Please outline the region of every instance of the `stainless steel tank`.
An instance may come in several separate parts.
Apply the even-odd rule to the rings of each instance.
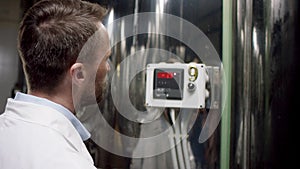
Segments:
[[[299,2],[296,0],[285,1],[277,0],[233,0],[233,26],[234,29],[233,34],[233,82],[232,91],[233,95],[232,104],[232,124],[231,131],[232,135],[231,146],[231,168],[243,169],[256,168],[286,168],[289,155],[289,144],[288,129],[289,117],[297,110],[295,102],[297,87],[296,83],[297,73],[299,69],[297,65],[299,58],[297,54],[299,43]]]
[[[104,22],[108,29],[111,36],[112,51],[111,64],[113,69],[111,79],[112,88],[105,103],[101,107],[102,113],[108,123],[116,130],[121,133],[130,137],[145,138],[157,135],[166,130],[173,124],[172,115],[182,121],[179,128],[174,127],[173,130],[183,130],[188,136],[178,145],[165,152],[146,157],[137,158],[135,148],[145,152],[156,148],[148,144],[141,148],[141,144],[137,141],[129,141],[123,137],[119,137],[117,133],[114,137],[118,142],[113,141],[109,143],[116,148],[111,152],[101,146],[101,130],[98,129],[99,137],[94,137],[93,141],[98,147],[96,153],[99,149],[103,153],[98,153],[96,163],[99,167],[126,168],[177,168],[181,169],[196,168],[219,168],[220,152],[219,148],[220,140],[219,135],[220,131],[218,127],[209,139],[203,143],[198,141],[199,136],[209,111],[210,110],[185,110],[184,115],[179,115],[178,110],[166,110],[162,113],[154,110],[148,110],[145,106],[145,70],[138,71],[138,67],[145,67],[148,63],[171,62],[179,62],[184,63],[195,62],[202,63],[201,57],[205,59],[211,55],[206,48],[212,48],[219,60],[221,55],[222,37],[222,0],[192,0],[188,1],[180,0],[155,0],[151,1],[135,0],[121,0],[119,1],[98,1],[100,3],[108,6],[109,10]],[[201,31],[210,44],[208,45],[203,44],[196,47],[198,51],[203,51],[203,56],[198,56],[196,51],[189,45],[194,41],[197,36],[186,34],[186,23],[188,23]],[[158,33],[156,32],[172,32],[173,29],[179,32],[178,36],[174,37]],[[184,21],[173,23],[168,19],[169,15],[182,19]],[[140,14],[144,14],[148,12],[155,15],[148,20]],[[144,23],[146,27],[146,32],[140,33],[140,29],[144,28]],[[116,159],[123,161],[124,163],[117,165]],[[133,109],[128,110],[128,104],[133,104]],[[162,144],[171,140],[166,139],[161,141]],[[187,39],[186,43],[181,39]],[[113,93],[118,93],[115,97]],[[191,37],[189,40],[185,37]]]

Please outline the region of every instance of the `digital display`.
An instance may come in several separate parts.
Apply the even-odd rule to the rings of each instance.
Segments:
[[[181,100],[183,96],[183,78],[184,70],[182,69],[165,69],[161,68],[163,69],[155,69],[154,72],[154,80],[153,91],[154,89],[153,97],[157,99],[166,99],[177,100]]]
[[[157,74],[157,78],[168,79],[174,78],[174,72],[158,72]]]

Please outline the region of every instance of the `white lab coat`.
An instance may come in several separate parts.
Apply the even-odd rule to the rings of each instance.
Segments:
[[[64,115],[49,107],[22,101],[18,101],[11,99],[9,99],[4,113],[0,117],[0,169],[96,169],[93,164],[93,161],[84,144],[79,134],[68,119]]]

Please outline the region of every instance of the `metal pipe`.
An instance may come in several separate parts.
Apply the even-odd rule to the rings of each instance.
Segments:
[[[226,78],[226,82],[224,78],[223,79],[223,83],[225,83],[225,85],[223,85],[223,94],[222,105],[225,105],[223,111],[222,110],[221,131],[221,137],[220,160],[220,168],[223,169],[229,169],[230,167],[230,128],[231,118],[230,120],[231,114],[231,91],[232,61],[232,26],[232,0],[223,0],[223,31],[222,44],[223,48],[222,55],[223,60],[224,72]]]

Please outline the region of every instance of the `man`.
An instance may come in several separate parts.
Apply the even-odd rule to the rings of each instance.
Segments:
[[[110,49],[108,35],[101,21],[105,13],[104,9],[98,5],[78,0],[45,0],[39,2],[29,9],[22,21],[19,32],[18,45],[28,86],[28,94],[17,93],[14,99],[8,99],[5,111],[0,117],[0,169],[95,169],[93,161],[86,148],[83,141],[88,139],[90,135],[76,117],[76,111],[87,105],[101,101],[106,80],[106,73],[110,70],[107,61],[110,54]]]

